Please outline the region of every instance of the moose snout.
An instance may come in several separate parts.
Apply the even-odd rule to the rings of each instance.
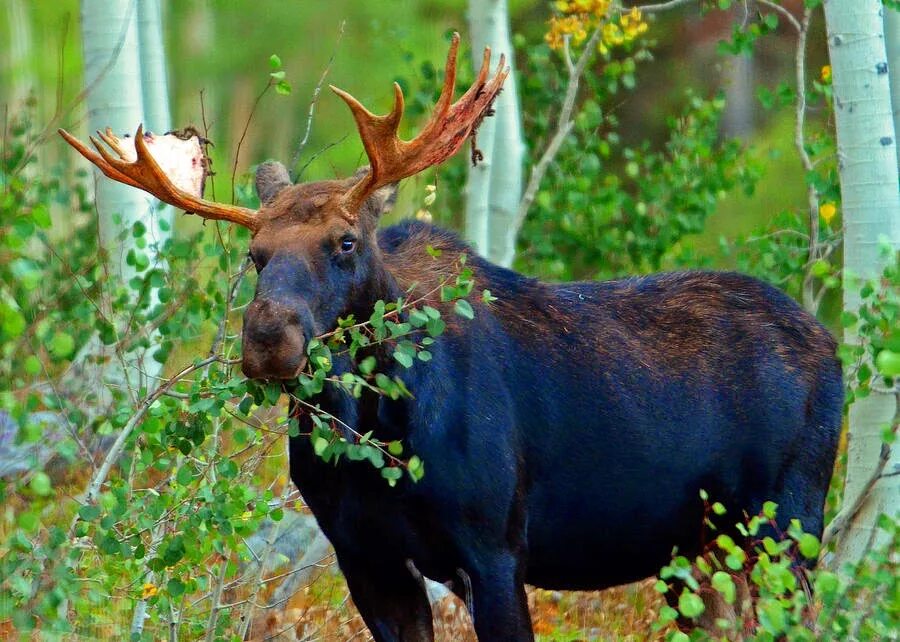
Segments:
[[[305,339],[301,321],[301,315],[296,308],[279,302],[265,299],[257,299],[250,304],[245,312],[243,328],[242,370],[245,376],[252,379],[291,379],[297,376],[306,363],[305,346]]]

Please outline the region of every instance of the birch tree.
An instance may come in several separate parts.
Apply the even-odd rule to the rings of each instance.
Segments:
[[[877,280],[887,260],[880,247],[885,237],[895,250],[900,248],[900,200],[895,130],[892,109],[881,0],[825,0],[824,7],[831,64],[844,227],[844,311],[856,314],[861,306],[860,280]],[[883,513],[896,514],[900,506],[900,475],[879,475],[885,458],[887,470],[897,470],[900,466],[897,447],[884,457],[882,433],[896,418],[896,399],[892,392],[875,389],[867,396],[856,400],[849,409],[848,469],[845,485],[844,508],[828,532],[832,535],[843,528],[842,536],[837,539],[836,561],[839,565],[859,559],[874,539],[877,516]],[[859,338],[852,328],[844,335],[848,344],[859,343]]]
[[[168,103],[161,29],[161,8],[158,0],[135,2],[128,0],[81,0],[81,17],[88,132],[101,131],[108,127],[118,134],[133,132],[137,125],[148,120],[152,126],[164,130],[169,126]],[[95,169],[95,200],[99,223],[100,244],[108,256],[108,266],[116,284],[126,284],[139,272],[127,258],[130,252],[143,252],[134,245],[130,232],[137,221],[144,225],[149,243],[144,253],[150,265],[158,264],[157,248],[167,238],[172,224],[171,208],[155,212],[155,201],[142,192],[103,177]],[[148,357],[151,351],[143,351],[128,359],[128,368],[106,368],[103,376],[108,383],[117,386],[126,384],[132,389],[138,389],[159,373],[162,366]],[[104,353],[104,347],[97,340],[85,350],[91,354]],[[84,373],[87,380],[95,380],[98,373]]]
[[[501,265],[510,267],[515,254],[516,233],[514,221],[522,191],[522,178],[524,155],[524,145],[510,34],[507,0],[470,0],[468,14],[475,71],[481,66],[480,54],[486,46],[490,46],[494,65],[501,54],[505,55],[511,71],[505,82],[503,91],[494,103],[495,117],[484,119],[478,131],[478,146],[484,158],[477,165],[470,166],[466,190],[466,236],[478,253]]]

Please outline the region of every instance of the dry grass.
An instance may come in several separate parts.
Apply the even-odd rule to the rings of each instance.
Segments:
[[[663,640],[665,632],[653,633],[650,628],[663,601],[653,589],[653,579],[604,591],[584,592],[567,592],[547,591],[529,587],[528,596],[533,625],[538,641],[572,642],[593,640],[644,641],[654,642]],[[303,640],[339,641],[372,639],[353,605],[342,578],[337,573],[326,573],[291,599],[284,609],[258,618],[252,629],[252,640],[291,642]],[[435,637],[438,642],[476,642],[471,620],[463,603],[453,595],[437,603],[434,608]]]

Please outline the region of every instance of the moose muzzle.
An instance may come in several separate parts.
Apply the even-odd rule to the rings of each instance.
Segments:
[[[245,376],[252,379],[292,379],[297,377],[306,363],[305,342],[300,313],[293,307],[271,299],[256,299],[248,307],[245,313],[243,328],[243,339],[242,370]]]

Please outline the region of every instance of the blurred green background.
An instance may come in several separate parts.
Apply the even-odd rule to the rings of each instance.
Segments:
[[[334,0],[327,2],[258,0],[163,2],[172,122],[176,128],[191,124],[207,130],[215,146],[211,154],[220,175],[233,164],[237,144],[258,94],[268,84],[269,56],[277,53],[293,89],[289,97],[268,93],[253,116],[239,156],[239,174],[266,158],[291,161],[306,130],[311,95],[330,59],[335,57],[326,81],[346,89],[375,111],[388,109],[391,101],[390,82],[400,79],[414,89],[424,61],[441,67],[449,32],[459,30],[466,42],[466,0],[402,0],[389,3]],[[725,126],[746,140],[766,170],[754,196],[730,195],[708,221],[706,233],[689,241],[705,254],[715,253],[719,237],[748,233],[784,208],[804,203],[802,172],[793,148],[792,109],[763,111],[755,97],[759,85],[774,91],[781,82],[793,82],[793,34],[783,27],[757,50],[746,68],[735,70],[735,59],[716,54],[717,43],[730,35],[733,16],[719,11],[703,17],[695,6],[656,16],[651,25],[655,60],[638,67],[636,88],[604,108],[616,112],[624,144],[662,140],[667,115],[675,113],[688,87],[707,97],[733,83]],[[39,129],[58,115],[58,124],[83,135],[82,70],[78,1],[40,2],[5,0],[0,11],[0,111],[5,123],[29,95],[36,100],[35,120]],[[315,158],[302,177],[306,180],[345,176],[366,161],[346,107],[326,88],[318,100],[310,138],[299,159],[298,167]],[[526,46],[542,43],[552,3],[533,0],[510,1],[512,30]],[[72,153],[51,135],[38,155],[45,167],[60,159],[73,163]],[[821,38],[812,38],[808,66],[814,74],[825,58]],[[436,209],[437,220],[459,227],[459,213],[440,211],[440,201]],[[429,103],[430,96],[408,96],[408,103]],[[729,259],[719,258],[717,264],[729,266]]]

